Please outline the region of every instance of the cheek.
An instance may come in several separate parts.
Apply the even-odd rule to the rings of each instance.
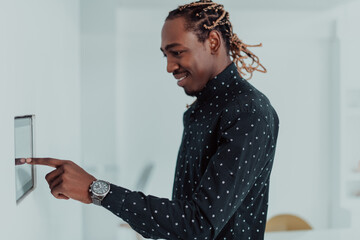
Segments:
[[[203,83],[208,81],[211,74],[210,75],[211,70],[211,66],[209,62],[205,59],[202,59],[204,60],[198,62],[199,64],[197,66],[197,76],[199,80],[203,85]]]
[[[212,70],[212,63],[211,65],[212,59],[212,55],[205,49],[203,45],[200,45],[195,47],[195,46],[191,49],[194,49],[188,53],[184,58],[182,64],[183,62],[183,67],[189,71],[191,73],[192,77],[191,81],[188,82],[188,86],[192,85],[194,88],[198,88],[204,86],[210,78]]]
[[[194,57],[193,62],[191,65],[192,68],[196,71],[196,75],[200,78],[203,78],[210,74],[209,73],[211,66],[209,59],[209,56],[206,54],[198,54],[198,55]]]

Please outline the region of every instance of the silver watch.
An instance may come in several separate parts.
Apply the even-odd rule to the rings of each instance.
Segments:
[[[90,186],[89,191],[91,194],[91,198],[93,203],[97,205],[101,206],[101,202],[106,196],[110,191],[110,183],[102,180],[94,180]]]

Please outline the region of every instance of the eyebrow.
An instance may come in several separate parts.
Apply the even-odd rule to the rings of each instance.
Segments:
[[[167,45],[165,48],[165,50],[167,50],[174,47],[182,45],[178,43],[174,43]],[[165,51],[160,47],[160,49],[163,53]]]

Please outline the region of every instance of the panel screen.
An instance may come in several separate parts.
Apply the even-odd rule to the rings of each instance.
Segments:
[[[15,180],[16,200],[18,204],[30,191],[34,189],[35,184],[34,177],[34,165],[22,164],[18,159],[25,158],[32,158],[34,153],[33,148],[34,148],[33,139],[33,115],[26,115],[28,116],[15,117],[14,129],[15,139]]]

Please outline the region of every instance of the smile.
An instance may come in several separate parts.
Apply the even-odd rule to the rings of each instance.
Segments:
[[[176,80],[180,81],[188,77],[188,74],[186,74],[186,75],[182,77],[179,79]]]
[[[181,81],[189,76],[189,73],[187,72],[182,72],[184,73],[180,73],[174,74],[175,79],[178,79],[176,80]]]
[[[190,74],[186,71],[182,72],[177,72],[173,74],[176,79],[179,80],[180,80],[188,76]]]
[[[189,75],[190,74],[186,72],[185,75],[181,74],[174,75],[174,76],[177,80],[177,82],[178,86],[179,86],[183,87],[184,85],[184,81]]]

